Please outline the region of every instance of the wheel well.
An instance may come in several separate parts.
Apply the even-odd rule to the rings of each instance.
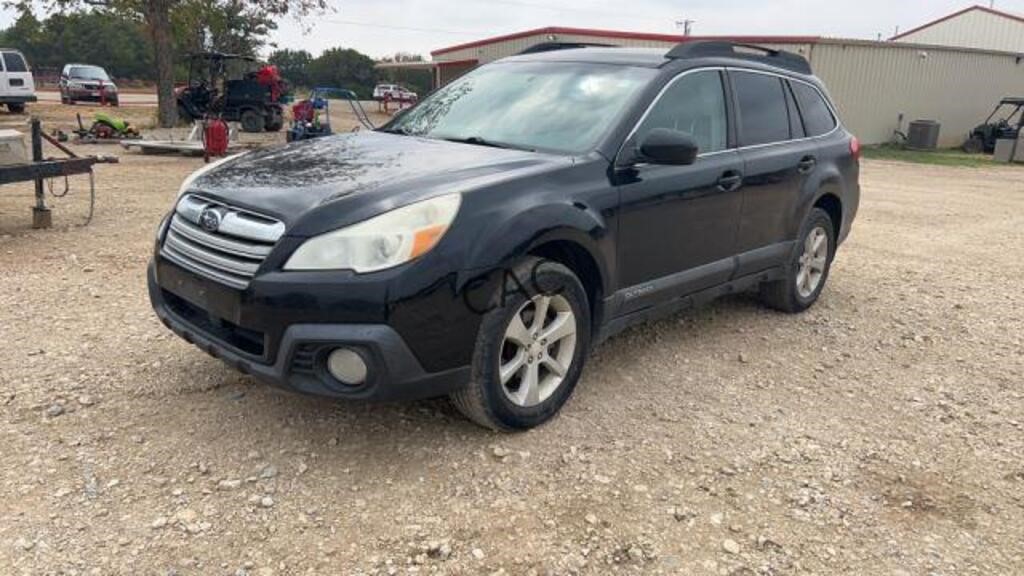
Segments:
[[[561,264],[573,271],[580,280],[586,292],[591,311],[592,326],[596,328],[601,320],[597,316],[600,309],[599,303],[603,293],[603,281],[600,270],[596,262],[589,252],[578,244],[570,241],[553,241],[541,245],[531,250],[530,255],[548,259]]]
[[[814,207],[823,209],[829,215],[833,225],[834,232],[837,238],[841,237],[842,215],[842,207],[841,202],[837,196],[832,193],[826,193],[816,201]]]

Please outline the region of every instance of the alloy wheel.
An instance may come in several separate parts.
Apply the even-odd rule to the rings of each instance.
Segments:
[[[503,392],[514,405],[526,408],[538,405],[548,399],[560,386],[568,373],[576,350],[577,340],[576,318],[569,301],[561,295],[537,295],[522,305],[512,317],[506,329],[501,351],[498,374]]]
[[[811,230],[805,239],[803,252],[798,261],[799,267],[796,279],[796,287],[799,294],[802,298],[810,298],[819,287],[825,274],[829,251],[829,242],[828,235],[824,228],[819,226]]]

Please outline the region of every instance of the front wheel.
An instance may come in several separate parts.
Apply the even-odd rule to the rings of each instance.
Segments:
[[[835,230],[829,214],[820,208],[814,208],[803,225],[800,235],[785,269],[784,279],[763,284],[761,288],[761,300],[768,306],[787,313],[797,313],[805,311],[817,301],[826,283],[835,251]]]
[[[494,307],[483,316],[474,352],[471,383],[451,396],[453,403],[465,416],[484,427],[505,431],[526,430],[542,424],[552,418],[570,397],[580,377],[589,344],[591,327],[587,294],[573,271],[558,263],[529,257],[507,274],[501,291],[495,297]]]

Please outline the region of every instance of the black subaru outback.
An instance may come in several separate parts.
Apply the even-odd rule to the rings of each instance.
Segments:
[[[150,298],[161,320],[180,336],[247,374],[292,390],[341,398],[378,400],[449,395],[462,412],[481,425],[504,430],[527,429],[550,419],[571,396],[592,345],[630,325],[734,292],[758,288],[767,305],[793,314],[809,308],[822,293],[837,246],[848,236],[859,203],[859,143],[844,127],[806,60],[795,54],[726,43],[692,42],[670,50],[582,48],[526,54],[485,65],[442,88],[379,130],[334,136],[236,156],[196,172],[183,183],[176,206],[161,225],[148,275]]]

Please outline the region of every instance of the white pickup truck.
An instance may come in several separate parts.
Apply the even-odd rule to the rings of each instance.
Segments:
[[[19,50],[4,48],[0,48],[0,104],[5,104],[11,113],[24,113],[26,103],[37,101],[33,76],[24,55]]]

